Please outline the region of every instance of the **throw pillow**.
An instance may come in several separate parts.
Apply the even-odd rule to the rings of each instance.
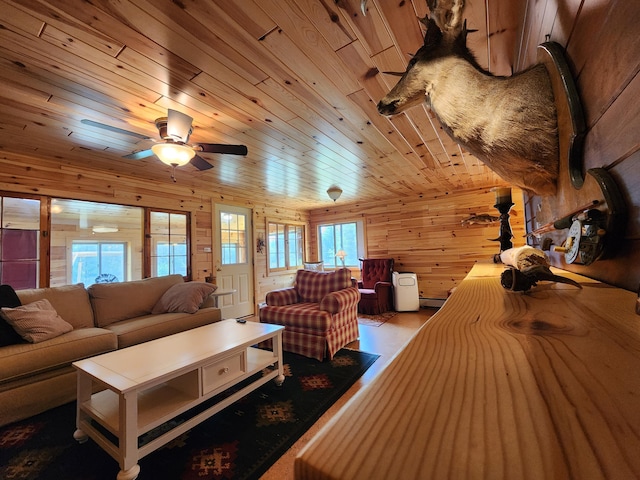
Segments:
[[[200,307],[207,297],[217,289],[216,285],[203,282],[185,282],[173,285],[163,294],[152,310],[152,314],[169,313],[195,313]]]
[[[46,298],[20,307],[10,308],[4,307],[0,309],[0,314],[14,329],[23,338],[29,342],[34,343],[38,343],[56,337],[73,330],[73,326],[61,318],[51,304]]]
[[[24,339],[0,316],[0,347],[14,344],[23,343]],[[15,291],[10,285],[0,285],[0,308],[5,307],[15,308],[21,305],[20,300]]]

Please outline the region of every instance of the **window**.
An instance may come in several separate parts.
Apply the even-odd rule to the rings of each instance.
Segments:
[[[59,286],[81,282],[88,286],[94,283],[130,281],[152,276],[163,276],[175,273],[190,277],[189,238],[189,213],[165,211],[149,208],[64,199],[51,199],[50,268],[50,286]]]
[[[363,223],[360,221],[354,222],[322,225],[318,226],[318,231],[320,258],[326,267],[342,267],[342,263],[340,259],[336,258],[336,253],[340,250],[344,250],[347,254],[343,261],[345,266],[359,267],[359,259],[364,253],[364,242]]]
[[[187,214],[155,211],[150,211],[151,251],[151,276],[163,276],[171,274],[177,274],[188,276],[188,240],[187,230],[188,219]]]
[[[39,262],[40,200],[22,198],[4,197],[0,196],[0,284],[11,284],[14,289],[34,288],[39,286]]]
[[[118,282],[141,279],[145,276],[143,263],[144,249],[144,208],[66,199],[51,199],[50,265],[50,286],[59,286],[82,282],[86,286],[101,282]]]
[[[71,283],[82,283],[89,285],[96,283],[108,283],[124,281],[128,278],[126,276],[127,254],[126,242],[95,242],[73,241],[72,246],[72,264]]]
[[[267,227],[268,235],[268,247],[269,271],[288,270],[301,268],[303,263],[304,245],[304,225],[298,225],[269,222]]]
[[[220,212],[221,250],[221,261],[222,265],[244,264],[247,263],[247,220],[245,215],[236,213],[224,212]]]

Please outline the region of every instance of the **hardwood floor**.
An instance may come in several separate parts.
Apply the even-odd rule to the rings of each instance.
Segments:
[[[351,343],[346,347],[372,353],[380,354],[380,357],[350,389],[333,405],[260,479],[265,480],[289,480],[294,478],[294,459],[300,450],[340,409],[355,393],[374,378],[413,335],[438,309],[432,308],[424,308],[417,312],[405,312],[399,313],[380,326],[360,325],[360,339]]]

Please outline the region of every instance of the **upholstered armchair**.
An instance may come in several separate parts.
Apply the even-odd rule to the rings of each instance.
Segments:
[[[329,272],[323,272],[298,269],[294,286],[268,292],[266,296],[266,305],[259,310],[260,322],[286,326],[283,334],[283,350],[322,360],[326,357],[331,360],[339,349],[358,338],[357,308],[360,295],[358,288],[353,285],[350,270],[344,269]]]
[[[394,261],[392,257],[387,259],[361,259],[361,279],[358,283],[361,298],[358,305],[358,312],[365,314],[370,314],[374,315],[393,310],[393,295],[392,276]]]

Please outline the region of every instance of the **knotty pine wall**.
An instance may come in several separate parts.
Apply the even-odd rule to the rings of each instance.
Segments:
[[[310,211],[310,259],[317,260],[317,226],[324,223],[364,219],[366,228],[366,256],[370,258],[395,258],[395,270],[416,273],[418,277],[420,298],[445,299],[450,289],[456,286],[466,275],[477,260],[491,260],[499,250],[499,243],[488,240],[498,237],[499,224],[462,226],[461,221],[473,214],[500,215],[494,207],[496,194],[489,189],[480,189],[461,192],[451,192],[445,194],[341,206],[339,201],[330,209],[319,209]],[[512,209],[511,224],[514,235],[514,246],[525,245],[522,192],[514,188],[512,195],[515,205]],[[354,276],[359,277],[359,271],[353,271]]]
[[[546,36],[564,47],[578,88],[584,110],[587,130],[584,148],[584,169],[604,167],[612,174],[626,201],[628,212],[627,228],[624,240],[615,257],[609,260],[598,261],[587,267],[575,264],[566,265],[559,254],[551,254],[557,266],[636,292],[640,283],[640,100],[640,2],[627,0],[528,0],[521,38],[521,48],[517,55],[516,72],[536,62],[536,46],[545,40]],[[546,199],[533,196],[528,207],[531,212],[529,228],[536,228],[535,221],[536,204]]]

